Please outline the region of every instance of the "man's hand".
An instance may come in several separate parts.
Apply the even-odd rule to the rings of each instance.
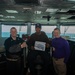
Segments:
[[[33,46],[31,46],[31,50],[35,50]]]
[[[55,51],[55,50],[54,46],[52,50]]]
[[[27,47],[27,45],[24,41],[21,45],[21,48]]]
[[[47,48],[51,47],[50,46],[47,42],[46,47]]]

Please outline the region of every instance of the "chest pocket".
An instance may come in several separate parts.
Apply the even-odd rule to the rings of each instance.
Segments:
[[[9,52],[12,53],[16,53],[20,51],[21,50],[20,41],[19,39],[13,40],[11,38],[10,45]]]
[[[21,47],[18,43],[18,45],[11,46],[9,49],[9,52],[12,53],[16,53],[21,51]]]
[[[10,43],[12,47],[13,46],[16,45],[20,43],[20,40],[19,39],[15,40],[12,40],[12,38]]]

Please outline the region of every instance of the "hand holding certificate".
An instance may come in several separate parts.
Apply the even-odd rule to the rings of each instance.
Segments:
[[[47,43],[43,42],[36,41],[35,44],[34,49],[35,47],[35,50],[45,51],[45,46],[46,48],[45,44]]]

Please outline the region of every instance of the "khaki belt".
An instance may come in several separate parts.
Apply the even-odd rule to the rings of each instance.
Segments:
[[[56,61],[60,59],[65,59],[63,58],[57,58],[53,57]]]

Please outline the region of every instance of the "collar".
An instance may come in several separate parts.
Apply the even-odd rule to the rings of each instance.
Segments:
[[[13,41],[15,40],[11,37],[10,36],[11,41]],[[16,40],[19,40],[19,37],[16,37]]]
[[[41,32],[39,33],[36,32],[36,35],[41,35]]]
[[[61,37],[61,36],[57,38],[56,39],[62,38]]]

